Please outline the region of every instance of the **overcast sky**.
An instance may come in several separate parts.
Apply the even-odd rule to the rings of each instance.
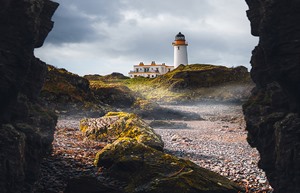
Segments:
[[[61,4],[53,17],[54,27],[47,38],[43,47],[35,50],[35,55],[47,63],[60,68],[64,68],[79,75],[92,74],[99,74],[104,75],[119,71],[125,75],[139,62],[149,63],[153,61],[173,66],[173,51],[172,42],[178,32],[182,32],[189,44],[188,49],[189,64],[202,63],[224,65],[229,67],[243,65],[250,69],[249,63],[252,50],[257,43],[258,39],[250,35],[250,25],[245,12],[248,8],[244,0],[83,0],[54,0]]]

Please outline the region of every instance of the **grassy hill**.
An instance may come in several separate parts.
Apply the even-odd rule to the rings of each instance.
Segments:
[[[248,97],[253,86],[249,73],[245,67],[241,66],[234,68],[228,68],[224,66],[220,66],[205,64],[194,64],[186,66],[181,65],[174,70],[166,74],[153,79],[144,78],[140,77],[124,81],[125,85],[134,91],[142,94],[145,98],[161,102],[180,102],[202,100],[206,99],[225,100],[242,100]]]
[[[149,119],[199,119],[199,115],[191,113],[186,113],[162,108],[156,103],[147,99],[141,94],[130,89],[125,85],[125,81],[130,79],[119,73],[115,73],[106,76],[92,75],[85,76],[85,78],[69,72],[64,69],[59,69],[49,65],[48,68],[48,75],[41,93],[42,98],[49,108],[53,109],[58,115],[70,115],[94,117],[99,117],[110,111],[123,111],[132,112],[139,115],[141,117]]]
[[[81,112],[82,110],[87,109],[103,114],[113,108],[121,108],[132,109],[129,111],[138,111],[140,115],[147,112],[160,110],[156,102],[168,103],[169,102],[188,102],[211,99],[215,100],[236,101],[246,99],[250,93],[253,83],[251,82],[249,73],[245,67],[228,68],[223,66],[218,66],[203,64],[195,64],[186,66],[181,65],[176,69],[166,74],[153,79],[140,77],[131,79],[119,73],[114,73],[105,76],[95,75],[88,75],[81,77],[75,74],[69,72],[64,69],[59,69],[49,65],[47,78],[41,93],[42,97],[46,103],[58,112],[71,111],[75,113]]]
[[[224,66],[219,66],[204,64],[193,64],[188,66],[181,65],[174,70],[164,75],[157,78],[154,82],[167,86],[170,90],[177,91],[184,89],[192,89],[197,88],[217,86],[225,83],[234,82],[243,82],[248,81],[250,77],[246,67],[241,66],[234,68],[228,68]]]

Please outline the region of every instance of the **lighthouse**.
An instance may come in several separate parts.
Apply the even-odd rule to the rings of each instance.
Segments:
[[[174,68],[177,68],[180,64],[187,65],[188,63],[187,47],[188,45],[186,41],[185,40],[185,36],[180,32],[175,36],[175,40],[172,44],[174,48]]]

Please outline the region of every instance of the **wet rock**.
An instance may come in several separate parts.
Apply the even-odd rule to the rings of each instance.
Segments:
[[[269,181],[275,193],[283,193],[288,192],[293,193],[300,192],[300,134],[299,136],[300,119],[299,115],[300,109],[300,62],[299,58],[300,50],[300,40],[299,28],[300,16],[298,10],[300,7],[300,2],[295,0],[288,1],[282,0],[265,1],[255,0],[255,1],[245,0],[249,6],[247,13],[248,17],[251,22],[251,34],[260,37],[258,46],[254,49],[251,60],[252,69],[251,76],[256,85],[248,102],[243,106],[248,133],[248,140],[250,144],[258,149],[261,158],[258,166],[265,171]]]

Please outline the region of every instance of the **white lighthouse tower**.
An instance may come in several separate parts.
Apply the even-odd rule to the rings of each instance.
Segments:
[[[187,65],[188,63],[187,47],[188,45],[186,41],[185,40],[185,36],[180,32],[175,36],[175,40],[172,44],[174,48],[174,68],[177,68],[180,64]]]

